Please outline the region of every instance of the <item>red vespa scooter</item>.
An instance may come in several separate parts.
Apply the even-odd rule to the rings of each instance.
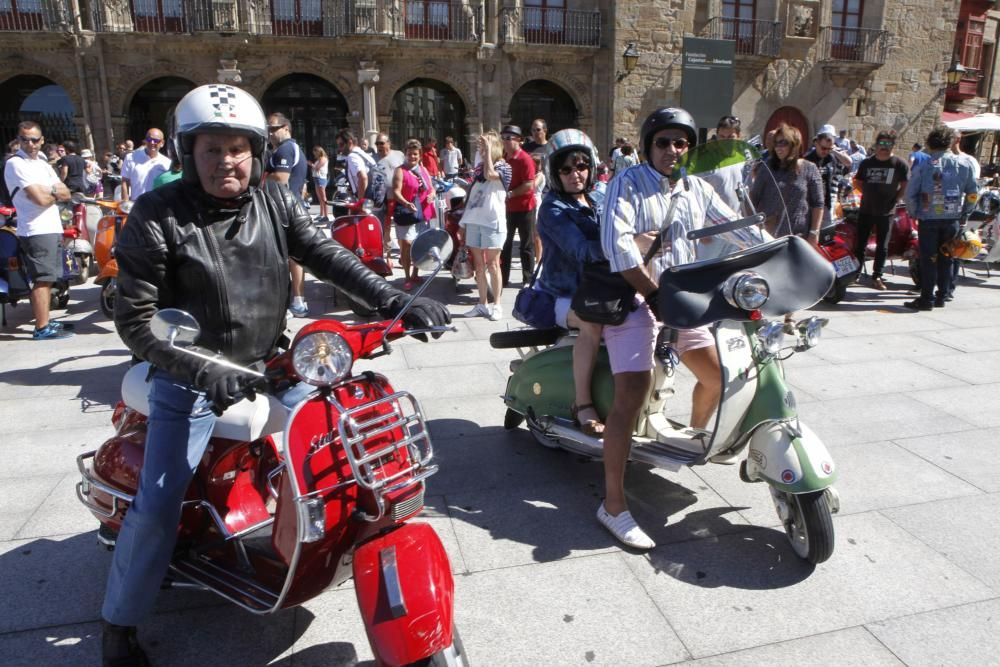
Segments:
[[[449,561],[438,536],[429,525],[407,522],[423,509],[425,479],[436,472],[429,433],[420,405],[410,393],[396,390],[385,376],[372,372],[352,373],[353,362],[390,353],[389,340],[430,331],[404,330],[398,315],[394,320],[348,326],[329,319],[304,326],[289,349],[268,362],[265,373],[241,368],[260,377],[256,401],[241,400],[222,414],[186,498],[170,573],[182,585],[208,589],[255,614],[269,614],[307,601],[353,576],[359,609],[378,665],[468,665],[453,619],[454,586]],[[145,363],[127,371],[121,400],[112,417],[117,433],[96,451],[77,457],[82,480],[77,486],[78,497],[101,522],[100,541],[112,546],[134,492],[142,463],[148,406]],[[186,312],[167,309],[153,317],[153,334],[186,353],[227,366],[234,363],[184,347],[197,339],[199,324]],[[414,244],[425,270],[441,268],[441,256],[450,253],[448,234],[437,230]]]
[[[360,200],[353,202],[341,199],[335,199],[329,203],[333,210],[346,210],[347,214],[336,218],[329,224],[331,237],[356,254],[365,265],[377,274],[384,277],[391,276],[393,269],[391,260],[384,255],[382,224],[373,213],[368,200]],[[352,311],[360,317],[369,317],[375,314],[373,310],[345,294],[339,293],[344,297]]]

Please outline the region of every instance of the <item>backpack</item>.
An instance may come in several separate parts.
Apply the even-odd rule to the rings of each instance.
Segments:
[[[368,183],[365,191],[362,197],[371,201],[377,206],[384,202],[385,196],[385,191],[384,176],[382,180],[381,202],[376,200],[379,194],[375,186],[377,167],[377,162],[367,153],[356,146],[352,151],[362,156],[364,163],[368,170]],[[353,193],[357,196],[359,193]]]

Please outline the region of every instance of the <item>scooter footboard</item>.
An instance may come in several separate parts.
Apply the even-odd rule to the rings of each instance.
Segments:
[[[780,490],[793,494],[821,490],[835,484],[837,471],[832,458],[824,444],[810,428],[800,422],[781,421],[762,424],[753,434],[750,439],[747,462],[747,475],[752,481],[763,480]]]
[[[448,559],[439,537],[429,524],[408,523],[393,531],[378,536],[360,546],[355,552],[353,564],[356,596],[369,640],[378,664],[399,665],[412,663],[449,647],[453,641],[453,612],[454,584]]]

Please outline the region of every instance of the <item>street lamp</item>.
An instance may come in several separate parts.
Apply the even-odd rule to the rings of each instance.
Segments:
[[[627,44],[625,51],[622,53],[624,70],[618,74],[617,79],[620,82],[632,72],[637,65],[640,56],[640,52],[634,43],[631,42]]]
[[[945,72],[947,85],[957,85],[965,76],[968,70],[958,62],[957,57],[952,60],[950,67]]]

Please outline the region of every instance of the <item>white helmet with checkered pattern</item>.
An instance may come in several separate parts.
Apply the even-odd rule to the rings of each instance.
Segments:
[[[267,141],[266,118],[260,105],[254,97],[245,91],[228,84],[207,84],[196,88],[187,93],[177,105],[174,112],[173,138],[175,155],[182,163],[184,181],[197,186],[199,182],[192,154],[196,134],[234,134],[246,136],[250,141],[253,158],[253,166],[250,179],[250,187],[259,185],[263,170],[263,157]]]

